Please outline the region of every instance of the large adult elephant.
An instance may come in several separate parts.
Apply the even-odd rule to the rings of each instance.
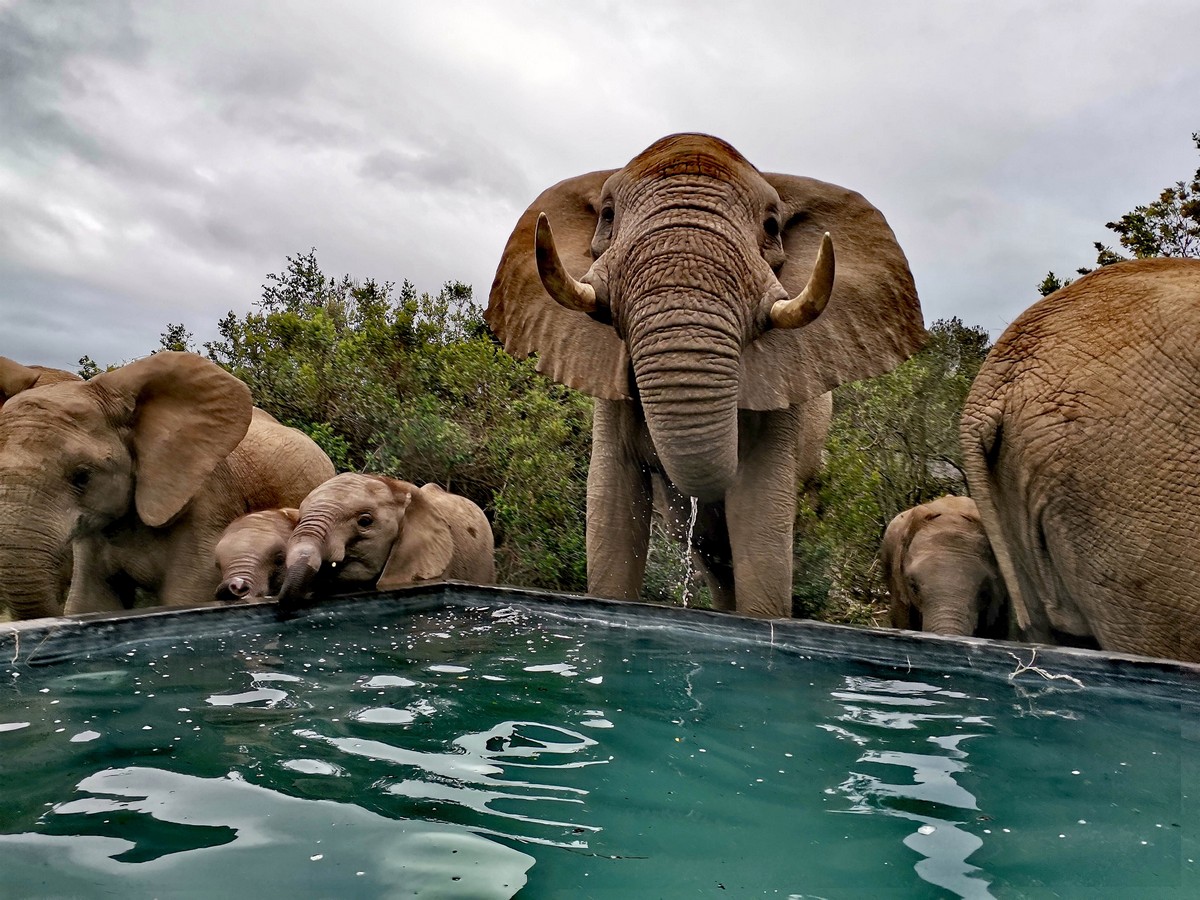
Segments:
[[[1159,259],[1122,263],[1100,269],[1033,305],[1007,328],[986,359],[964,405],[961,434],[968,481],[1008,587],[1023,638],[1046,643],[1062,636],[1094,639],[1102,649],[1200,662],[1200,383],[1200,260]]]
[[[136,588],[152,593],[161,603],[176,605],[211,602],[219,578],[212,552],[226,525],[249,510],[298,505],[309,490],[334,474],[329,458],[308,437],[252,407],[249,391],[241,381],[196,354],[163,352],[84,381],[65,381],[19,392],[0,408],[0,602],[7,602],[16,619],[58,614],[63,607],[60,573],[70,553],[75,562],[64,611],[71,613],[118,609],[132,605]]]
[[[640,593],[648,544],[653,474],[658,473],[681,495],[699,499],[701,516],[718,525],[722,538],[701,549],[718,607],[761,616],[786,616],[790,612],[792,536],[804,404],[840,383],[886,372],[914,352],[924,338],[919,302],[905,257],[881,214],[855,192],[809,178],[761,173],[728,143],[707,135],[681,134],[659,140],[621,169],[595,172],[563,181],[542,193],[521,217],[505,249],[491,291],[486,320],[511,353],[520,357],[537,353],[539,371],[597,398],[587,502],[588,582],[591,593],[632,600]]]

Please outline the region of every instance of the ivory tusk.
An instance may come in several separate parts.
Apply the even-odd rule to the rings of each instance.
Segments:
[[[568,309],[589,313],[597,310],[597,296],[594,286],[576,280],[566,270],[559,257],[547,216],[539,212],[535,236],[535,252],[539,276],[546,291],[556,302]]]
[[[796,297],[777,301],[771,307],[770,316],[773,326],[779,328],[800,328],[810,323],[822,313],[831,297],[835,275],[835,260],[831,235],[827,231],[823,237],[815,265],[806,286]]]

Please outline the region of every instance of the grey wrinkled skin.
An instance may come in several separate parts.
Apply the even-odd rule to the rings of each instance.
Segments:
[[[483,584],[494,582],[494,538],[485,513],[470,500],[429,483],[419,488],[408,482],[384,476],[342,473],[318,486],[300,504],[297,523],[287,543],[284,580],[278,597],[282,609],[296,606],[317,586],[332,593],[378,588],[382,590],[431,579],[460,580]]]
[[[215,548],[215,560],[220,579],[215,598],[222,602],[250,602],[278,594],[284,575],[287,545],[300,515],[295,507],[252,512],[238,518],[226,528]]]
[[[18,392],[0,407],[0,597],[17,619],[130,608],[137,592],[167,606],[212,602],[218,574],[213,563],[214,547],[227,524],[249,510],[298,504],[307,491],[334,473],[331,462],[313,441],[252,406],[246,385],[196,354],[162,352],[85,381],[67,380]],[[71,579],[64,604],[63,565],[70,565]]]
[[[597,595],[634,600],[642,589],[655,478],[661,480],[677,516],[698,498],[703,537],[695,547],[719,607],[757,616],[788,616],[791,608],[792,544],[797,488],[825,440],[827,400],[805,408],[840,383],[886,372],[917,350],[924,338],[920,309],[907,263],[883,216],[854,191],[799,176],[761,173],[724,140],[686,133],[661,139],[622,168],[570,178],[544,191],[521,217],[505,249],[491,291],[486,320],[511,353],[520,357],[536,354],[539,371],[596,398],[587,505],[588,590]],[[775,300],[798,297],[813,271],[818,249],[828,231],[836,252],[836,275],[829,303],[811,325],[778,328],[772,310]],[[595,310],[553,299],[543,285],[534,248],[538,216],[545,213],[562,266],[595,297]]]
[[[15,395],[24,391],[62,382],[83,381],[78,375],[65,371],[36,365],[26,366],[8,358],[0,356],[0,407]],[[57,615],[61,614],[70,583],[73,561],[71,550],[69,546],[50,556],[48,564],[58,566],[55,590],[56,600],[31,607],[21,618]],[[5,612],[7,604],[0,600],[0,613]]]
[[[1154,259],[1106,266],[1033,305],[1009,326],[987,357],[965,403],[960,432],[968,481],[1008,587],[1022,639],[1049,643],[1058,634],[1094,640],[1101,649],[1200,662],[1200,375],[1200,260]]]
[[[880,561],[890,594],[889,614],[891,626],[940,634],[1004,639],[1009,637],[1009,605],[1006,589],[975,503],[967,497],[945,496],[902,512],[890,522],[881,544]]]

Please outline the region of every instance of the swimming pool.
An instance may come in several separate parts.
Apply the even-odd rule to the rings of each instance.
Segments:
[[[0,631],[0,784],[0,893],[71,896],[112,890],[143,897],[184,890],[199,896],[243,895],[261,890],[300,896],[542,897],[779,897],[1196,896],[1199,683],[1196,667],[1071,650],[1043,649],[787,621],[777,622],[519,591],[440,585],[326,605],[290,622],[276,622],[271,604],[6,627]]]

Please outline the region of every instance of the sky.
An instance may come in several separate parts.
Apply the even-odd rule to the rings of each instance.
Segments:
[[[1190,133],[1200,130],[1200,25],[1193,0],[1046,2],[636,0],[304,2],[217,0],[203,3],[0,1],[0,356],[73,370],[85,353],[104,366],[146,355],[169,323],[183,323],[199,343],[213,338],[222,315],[252,311],[266,277],[312,247],[327,275],[401,282],[435,293],[449,280],[469,283],[484,304],[505,241],[520,214],[540,191],[565,177],[621,165],[664,134],[696,130],[725,138],[761,170],[811,176],[858,190],[884,213],[910,260],[927,323],[954,315],[997,336],[1029,304],[1048,269],[1063,275],[1094,262],[1093,241],[1116,242],[1104,226],[1200,166]]]

